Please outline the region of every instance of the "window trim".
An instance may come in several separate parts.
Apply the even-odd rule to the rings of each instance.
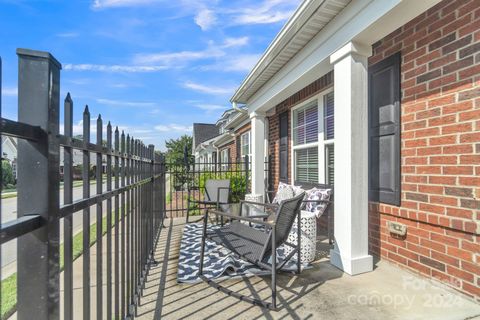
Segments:
[[[290,149],[292,162],[290,171],[293,183],[296,183],[296,170],[295,166],[296,160],[296,150],[314,147],[317,147],[319,163],[318,164],[318,183],[324,184],[326,180],[326,146],[334,144],[335,139],[325,140],[324,101],[326,95],[334,91],[333,86],[300,103],[294,106],[290,110],[290,120],[291,138]],[[299,145],[294,145],[293,140],[293,128],[294,114],[296,111],[313,103],[316,100],[318,111],[318,141]]]
[[[251,154],[251,130],[248,130],[240,135],[240,157],[243,159],[247,154],[248,156],[250,160]],[[243,154],[243,146],[244,148],[243,141],[243,137],[245,136],[248,135],[248,153],[246,154]]]

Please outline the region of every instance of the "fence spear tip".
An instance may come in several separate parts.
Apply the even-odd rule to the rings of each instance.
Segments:
[[[88,105],[85,105],[84,114],[90,113],[89,112],[89,110]]]
[[[101,115],[102,114],[99,114],[97,120],[97,121],[102,120]]]
[[[111,127],[111,124],[109,120],[107,126],[107,127]]]
[[[67,101],[71,102],[72,101],[71,96],[69,91],[66,96],[65,101]]]

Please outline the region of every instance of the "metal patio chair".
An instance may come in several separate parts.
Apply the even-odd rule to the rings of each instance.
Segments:
[[[189,221],[189,216],[192,204],[194,205],[203,206],[204,211],[209,208],[218,208],[220,204],[227,204],[229,201],[231,193],[230,183],[230,179],[208,179],[205,183],[203,199],[198,199],[192,198],[191,191],[194,190],[200,190],[197,188],[189,188],[188,191],[187,204],[187,208],[186,223],[190,222]]]
[[[244,217],[240,215],[234,215],[227,212],[213,211],[213,213],[229,218],[231,222],[220,228],[207,232],[207,226],[209,210],[205,213],[203,231],[199,270],[199,277],[210,285],[223,292],[247,302],[274,310],[276,309],[276,273],[297,253],[297,273],[301,272],[300,250],[301,244],[300,228],[298,228],[297,244],[286,242],[296,217],[298,226],[300,226],[300,208],[304,193],[296,197],[283,201],[278,206],[274,206],[276,210],[272,221],[263,221],[253,218]],[[261,268],[271,271],[271,281],[272,301],[269,303],[263,300],[251,298],[230,290],[219,285],[213,281],[203,276],[203,263],[205,244],[206,238],[230,250],[236,255]],[[277,263],[276,249],[283,244],[289,246],[294,249],[284,260]],[[266,228],[266,232],[241,222],[243,221],[253,223],[258,225],[262,225]],[[252,204],[262,206],[273,206],[267,204],[242,201],[242,204]]]

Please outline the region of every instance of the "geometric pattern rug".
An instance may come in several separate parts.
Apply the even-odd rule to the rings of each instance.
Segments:
[[[220,279],[270,274],[270,272],[259,268],[251,263],[235,257],[231,251],[211,241],[207,240],[205,246],[205,251],[203,273],[206,278],[211,279]],[[198,272],[203,224],[201,223],[191,223],[185,225],[181,242],[178,263],[177,283],[195,283],[201,281],[198,276]],[[282,271],[296,271],[296,254],[283,266]],[[281,261],[285,258],[284,247],[280,246],[277,250],[277,261]],[[220,226],[214,225],[209,224],[206,230],[212,230]],[[308,267],[304,264],[303,268]]]

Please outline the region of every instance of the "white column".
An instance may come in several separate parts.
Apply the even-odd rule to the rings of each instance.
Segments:
[[[334,224],[335,244],[334,249],[330,252],[332,264],[350,275],[354,275],[374,270],[372,256],[368,255],[368,65],[367,58],[371,53],[371,47],[364,46],[351,42],[332,54],[329,61],[334,65],[335,124],[335,175]]]
[[[266,153],[265,152],[265,146],[266,134],[265,136],[266,121],[265,114],[255,112],[250,113],[251,125],[251,150],[252,154],[251,173],[251,195],[257,199],[262,201],[265,193],[265,168],[264,166]]]

